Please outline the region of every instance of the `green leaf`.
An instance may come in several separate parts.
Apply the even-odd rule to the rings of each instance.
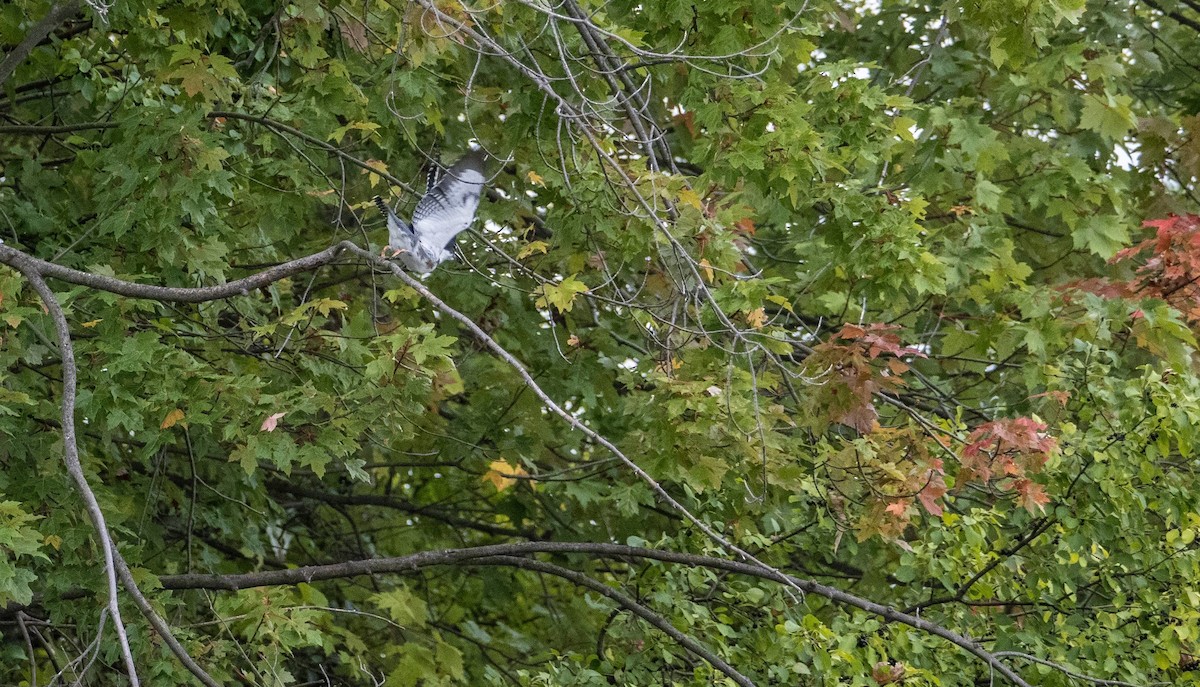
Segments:
[[[558,285],[548,283],[540,285],[535,293],[539,294],[536,303],[537,307],[544,308],[551,305],[560,312],[568,312],[572,309],[574,300],[579,294],[588,292],[588,287],[582,282],[576,279],[574,274],[563,279]]]
[[[1072,235],[1073,241],[1076,248],[1084,248],[1106,259],[1111,257],[1119,250],[1127,245],[1129,241],[1128,229],[1118,218],[1111,216],[1094,216],[1088,218],[1078,225]]]
[[[378,608],[383,611],[395,622],[406,628],[417,628],[425,626],[428,616],[427,606],[424,602],[405,587],[398,587],[394,589],[372,595],[371,602]]]
[[[1104,96],[1090,95],[1084,98],[1080,122],[1081,127],[1094,131],[1108,138],[1119,140],[1124,138],[1126,134],[1136,124],[1131,108],[1132,98],[1122,95],[1110,96],[1106,94]]]

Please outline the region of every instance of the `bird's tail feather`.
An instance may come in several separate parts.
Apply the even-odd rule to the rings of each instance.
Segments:
[[[377,195],[372,199],[379,210],[385,217],[389,217],[392,213],[384,201],[380,196]]]

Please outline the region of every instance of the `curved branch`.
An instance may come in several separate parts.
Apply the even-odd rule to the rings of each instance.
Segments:
[[[422,505],[384,495],[366,494],[357,494],[347,495],[323,492],[302,487],[285,480],[267,480],[267,488],[333,505],[370,506],[392,509],[411,514],[423,516],[460,528],[471,529],[488,534],[499,536],[521,537],[529,539],[541,539],[535,531],[501,526],[459,517],[435,507]]]
[[[319,253],[282,264],[255,275],[217,286],[191,288],[142,285],[71,269],[35,258],[8,246],[0,245],[0,262],[49,276],[130,297],[179,302],[204,302],[248,293],[251,288],[257,288],[291,275],[326,264],[343,251],[358,255],[372,264],[387,270],[413,289],[435,307],[467,328],[475,338],[513,369],[546,407],[570,426],[612,453],[661,499],[716,543],[762,569],[776,575],[786,584],[791,585],[787,576],[736,545],[717,532],[666,491],[664,487],[611,441],[588,426],[561,406],[540,386],[522,363],[468,317],[447,304],[397,265],[366,251],[349,241],[344,241]],[[802,593],[803,588],[793,587]]]
[[[426,551],[399,557],[371,559],[233,575],[199,574],[160,576],[162,587],[169,590],[205,589],[234,591],[254,587],[285,585],[384,573],[403,574],[434,566],[476,564],[483,559],[507,556],[518,556],[540,553],[593,555],[597,557],[656,560],[666,563],[705,568],[760,578],[803,590],[842,605],[857,608],[890,621],[910,626],[946,640],[985,662],[994,670],[1019,687],[1030,687],[1029,683],[975,640],[934,623],[827,585],[746,563],[713,557],[614,544],[567,542],[529,542],[456,549]]]
[[[113,541],[97,499],[87,480],[79,459],[74,422],[77,381],[77,368],[67,319],[53,292],[43,279],[41,265],[52,265],[0,245],[14,254],[3,254],[0,259],[22,273],[42,300],[54,323],[60,351],[62,374],[61,426],[63,435],[64,459],[69,474],[86,507],[104,554],[106,575],[108,579],[108,609],[113,618],[130,682],[135,687],[140,685],[124,622],[120,612],[117,591],[118,577],[143,614],[183,665],[208,687],[221,687],[191,657],[171,633],[168,625],[154,610],[139,588]]]
[[[526,558],[507,556],[496,556],[473,561],[471,565],[504,566],[513,567],[545,573],[559,577],[579,586],[586,587],[608,598],[661,631],[689,651],[699,656],[743,687],[754,687],[755,683],[707,648],[669,623],[665,618],[615,589],[581,573],[556,565]]]
[[[256,274],[224,284],[206,287],[170,287],[133,283],[114,278],[76,270],[36,258],[9,246],[0,244],[0,263],[9,265],[26,274],[32,273],[129,297],[174,302],[200,303],[243,295],[248,295],[250,291],[302,272],[306,272],[331,262],[348,247],[357,247],[347,241],[335,245],[321,252],[281,264]]]
[[[571,427],[606,449],[639,477],[662,500],[700,530],[714,542],[763,569],[783,576],[780,572],[730,541],[696,516],[685,506],[666,491],[654,478],[613,443],[566,410],[544,391],[521,362],[497,342],[475,322],[440,299],[400,267],[351,244],[346,250],[390,271],[397,277],[442,312],[461,323],[479,341],[513,369],[549,410],[560,417]]]
[[[25,60],[35,47],[61,24],[75,15],[80,9],[80,0],[66,0],[51,7],[49,11],[39,22],[34,25],[26,36],[18,45],[5,55],[0,64],[0,85],[4,84],[20,64]]]
[[[61,422],[64,448],[64,460],[68,473],[81,497],[98,536],[104,557],[107,582],[107,604],[115,625],[127,672],[134,687],[140,684],[129,643],[126,629],[119,606],[116,561],[119,556],[106,524],[105,518],[93,491],[88,483],[78,456],[74,422],[77,379],[77,371],[69,327],[64,313],[53,292],[39,274],[27,264],[18,268],[38,294],[54,323],[60,350],[62,374]],[[133,596],[139,596],[134,584],[127,589]]]

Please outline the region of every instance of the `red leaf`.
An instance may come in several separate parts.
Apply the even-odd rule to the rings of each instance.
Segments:
[[[1033,514],[1041,513],[1045,511],[1044,506],[1051,501],[1043,486],[1028,479],[1022,479],[1014,482],[1013,489],[1018,493],[1020,505]]]
[[[943,510],[938,501],[946,492],[946,488],[944,483],[939,476],[936,482],[932,481],[916,495],[918,499],[927,512],[934,516],[939,517],[943,514]]]

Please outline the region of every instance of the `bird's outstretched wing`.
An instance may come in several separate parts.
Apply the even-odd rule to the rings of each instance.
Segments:
[[[443,170],[439,162],[440,154],[440,146],[435,142],[430,153],[428,153],[424,167],[424,173],[426,177],[426,193],[434,189],[437,184],[441,179]]]
[[[414,211],[412,225],[418,241],[432,248],[444,248],[459,233],[467,228],[474,219],[484,181],[484,154],[480,151],[471,151],[452,166],[437,183],[418,203]]]

